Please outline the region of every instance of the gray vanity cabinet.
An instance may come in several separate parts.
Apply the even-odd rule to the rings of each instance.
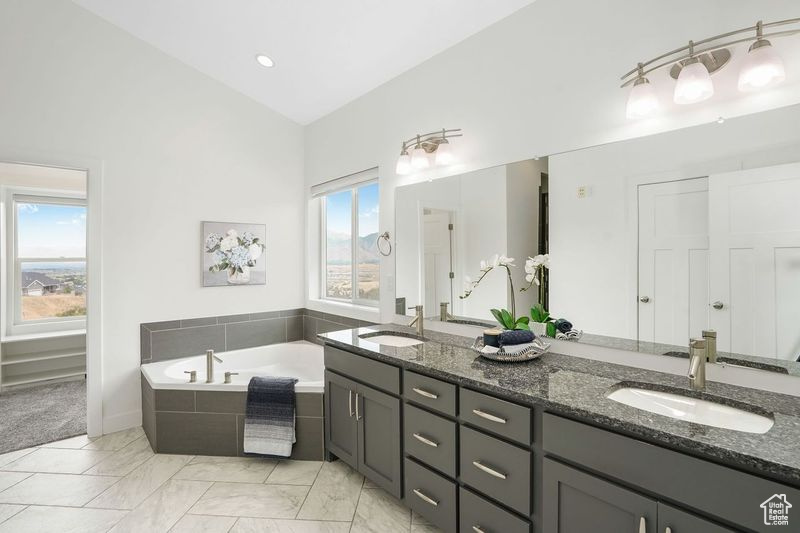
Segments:
[[[401,404],[399,399],[366,386],[360,384],[357,388],[358,394],[357,422],[358,430],[358,470],[368,478],[398,498],[401,496],[401,436],[400,432]]]
[[[545,510],[543,533],[657,533],[658,503],[654,500],[549,459],[545,459],[543,467],[543,506]]]
[[[332,372],[325,371],[325,404],[326,409],[325,426],[327,450],[352,467],[358,469],[358,428],[355,416],[355,393],[358,386],[356,382]]]
[[[325,438],[328,451],[363,474],[377,485],[396,497],[401,497],[402,484],[401,420],[402,408],[399,398],[362,383],[366,382],[399,394],[400,372],[398,368],[328,347],[325,353],[326,362],[325,381]]]
[[[658,507],[658,531],[661,533],[735,533],[735,531],[715,524],[697,516],[663,503],[659,502]]]

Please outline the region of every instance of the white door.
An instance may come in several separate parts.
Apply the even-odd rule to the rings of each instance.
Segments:
[[[698,337],[708,325],[709,258],[708,213],[708,178],[697,178],[685,180],[639,186],[638,197],[639,250],[638,315],[639,341],[645,341],[686,346],[690,337]]]
[[[718,331],[718,345],[720,350],[760,356],[796,360],[800,354],[800,228],[800,163],[713,175],[709,179],[711,266],[710,300],[711,326]]]
[[[426,316],[438,316],[441,302],[446,302],[450,303],[450,312],[453,313],[451,266],[451,212],[426,209],[423,218],[424,290],[424,307]]]

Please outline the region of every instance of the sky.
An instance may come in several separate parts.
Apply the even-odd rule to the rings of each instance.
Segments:
[[[86,207],[38,203],[17,203],[18,215],[18,257],[23,258],[85,257],[86,221]]]
[[[348,190],[327,196],[326,203],[327,229],[329,233],[349,235],[351,231],[352,193]],[[368,185],[358,188],[359,204],[358,208],[359,228],[359,237],[370,235],[378,232],[379,189],[378,183]]]

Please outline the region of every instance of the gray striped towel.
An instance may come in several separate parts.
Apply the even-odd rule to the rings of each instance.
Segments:
[[[247,397],[243,447],[245,453],[251,453],[290,457],[293,444],[296,440],[295,431],[295,397],[294,386],[298,379],[279,377],[252,377],[249,383]]]

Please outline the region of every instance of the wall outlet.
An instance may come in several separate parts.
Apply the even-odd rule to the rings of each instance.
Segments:
[[[589,188],[586,186],[579,186],[577,189],[577,197],[578,199],[582,199],[588,197],[590,192]]]

